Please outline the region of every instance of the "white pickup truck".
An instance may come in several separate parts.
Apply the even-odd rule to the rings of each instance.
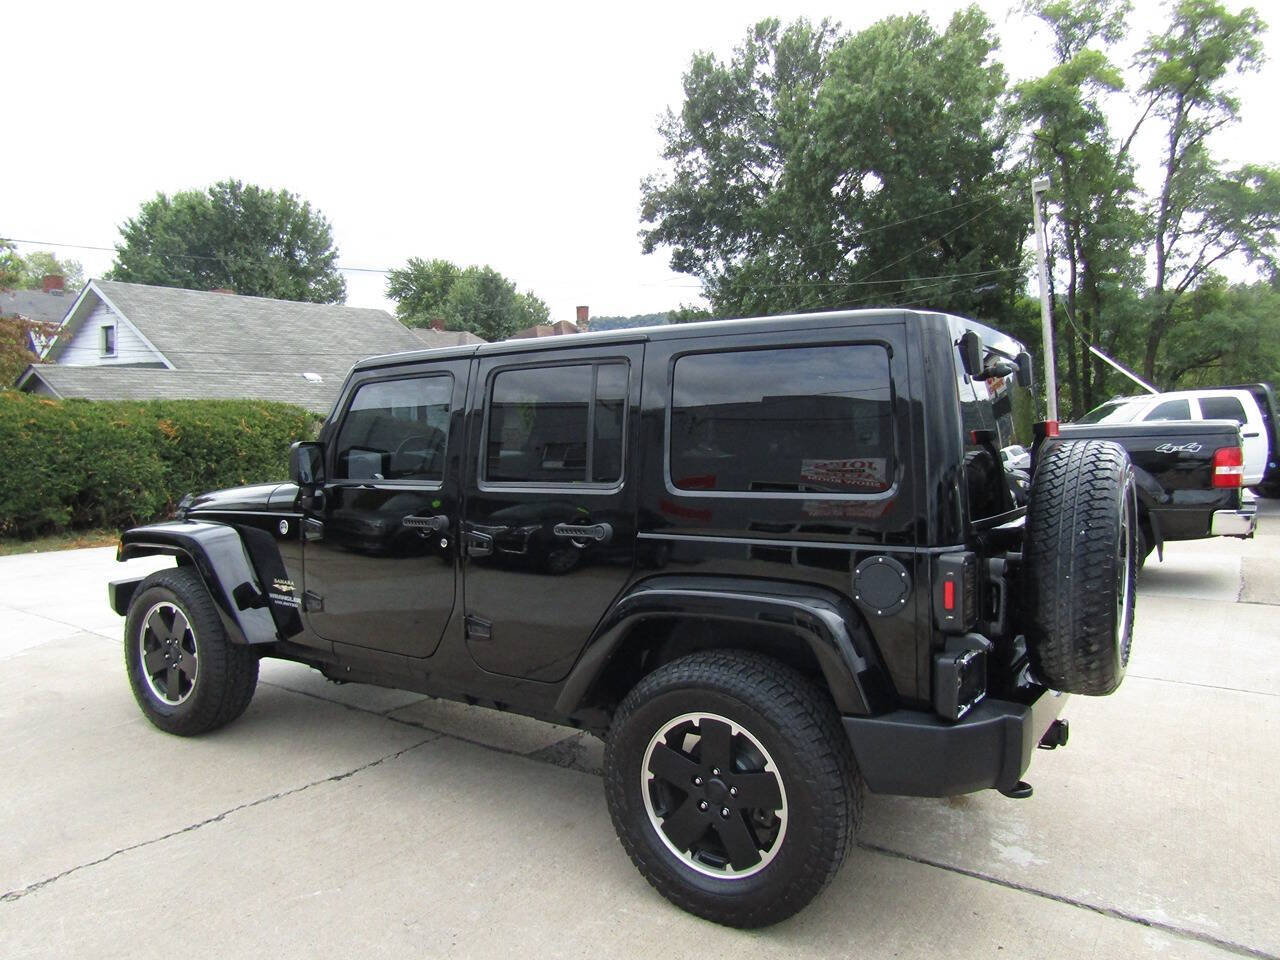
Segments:
[[[1267,470],[1270,452],[1267,425],[1258,402],[1250,390],[1242,388],[1207,388],[1146,395],[1114,398],[1095,408],[1076,422],[1086,424],[1112,424],[1169,421],[1232,420],[1239,425],[1244,454],[1243,487],[1253,487],[1261,483]]]

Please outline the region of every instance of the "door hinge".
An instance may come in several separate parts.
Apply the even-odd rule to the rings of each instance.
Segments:
[[[465,620],[466,638],[470,640],[487,641],[492,640],[492,622],[469,614]]]
[[[319,595],[309,590],[303,592],[302,603],[303,610],[307,612],[323,612],[324,606],[323,598]]]

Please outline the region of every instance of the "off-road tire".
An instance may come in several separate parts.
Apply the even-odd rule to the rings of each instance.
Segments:
[[[1087,695],[1106,695],[1117,689],[1129,661],[1139,550],[1139,528],[1133,470],[1126,452],[1116,443],[1098,440],[1057,441],[1041,452],[1036,468],[1026,526],[1026,628],[1028,652],[1035,677],[1053,689]]]
[[[666,664],[644,678],[627,695],[614,716],[605,750],[604,779],[609,810],[622,845],[640,872],[661,893],[680,908],[718,923],[747,929],[780,922],[803,908],[832,881],[852,845],[861,816],[863,785],[836,710],[826,690],[775,659],[749,652],[717,650],[694,653]],[[726,878],[701,874],[670,849],[649,815],[644,797],[645,754],[656,734],[675,719],[693,713],[715,714],[737,724],[768,751],[786,797],[786,827],[767,863],[752,875]]]
[[[188,567],[178,567],[155,572],[140,583],[131,601],[125,626],[124,651],[126,668],[135,699],[149,721],[164,732],[190,737],[217,729],[238,718],[249,705],[257,684],[259,659],[253,648],[230,643],[210,595],[196,571]],[[179,609],[188,622],[187,642],[193,646],[197,665],[194,680],[181,702],[171,703],[158,694],[147,678],[142,651],[142,632],[146,627],[145,618],[159,604]]]

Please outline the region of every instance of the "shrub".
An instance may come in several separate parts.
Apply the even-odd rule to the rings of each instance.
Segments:
[[[64,401],[11,391],[0,391],[0,447],[7,463],[0,486],[0,536],[32,536],[94,526],[121,527],[170,515],[182,494],[286,477],[287,451],[292,440],[313,438],[319,421],[313,413],[290,405],[244,400],[180,400],[137,402]]]

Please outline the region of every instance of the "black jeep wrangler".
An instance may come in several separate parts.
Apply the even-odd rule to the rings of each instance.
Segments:
[[[128,675],[141,710],[156,727],[182,736],[208,732],[237,718],[250,702],[263,655],[306,663],[330,678],[409,689],[583,728],[604,738],[606,801],[624,847],[649,882],[679,906],[725,925],[762,926],[796,913],[830,882],[854,839],[863,791],[933,797],[993,788],[1016,798],[1031,793],[1021,778],[1036,748],[1065,744],[1064,691],[1101,696],[1118,687],[1129,656],[1137,551],[1133,473],[1123,449],[1105,440],[1055,440],[1053,424],[1032,425],[1031,358],[1018,343],[988,327],[947,315],[886,309],[729,321],[459,347],[372,358],[354,367],[319,438],[291,450],[291,480],[186,498],[176,520],[125,532],[118,559],[171,553],[177,567],[110,585],[112,607],[127,618],[124,647]],[[1031,482],[1010,483],[998,451],[1015,442],[1034,448]]]

